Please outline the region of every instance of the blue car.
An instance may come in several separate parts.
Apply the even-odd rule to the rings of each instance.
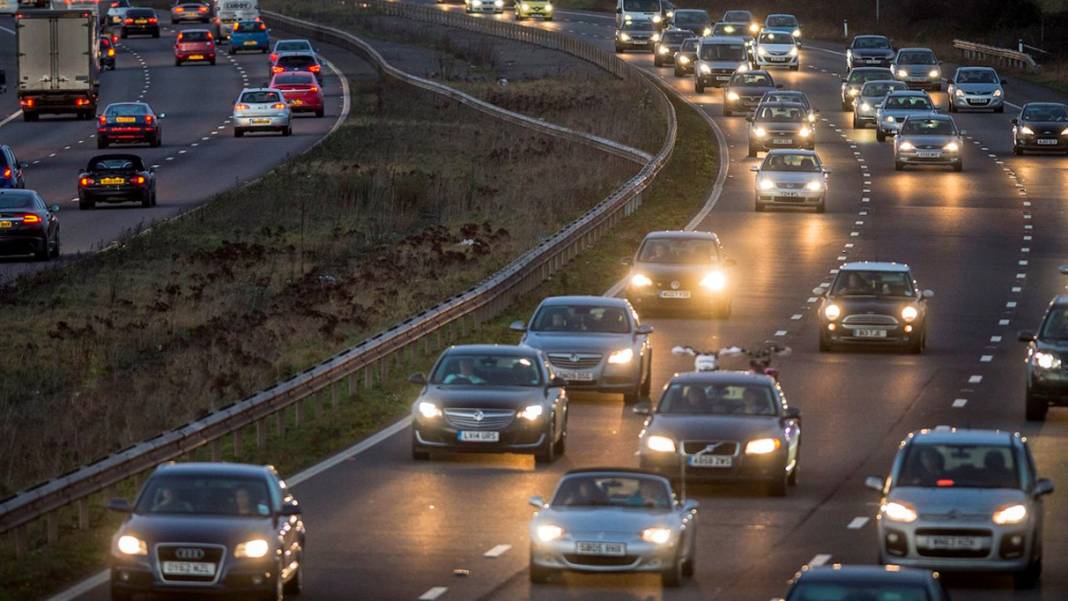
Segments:
[[[25,183],[23,177],[23,170],[27,163],[18,161],[11,147],[3,144],[0,148],[0,188],[25,188]]]
[[[269,30],[263,21],[238,21],[234,26],[230,39],[229,54],[235,54],[240,51],[257,51],[266,54],[270,48]]]

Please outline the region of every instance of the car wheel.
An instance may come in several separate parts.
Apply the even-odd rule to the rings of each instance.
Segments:
[[[157,134],[152,140],[151,143],[151,147],[160,147],[162,143],[162,138],[161,134]]]
[[[939,92],[942,90],[942,84],[938,83],[940,84],[937,84],[933,85],[931,89],[934,91]]]
[[[852,120],[852,125],[853,129],[861,129],[862,127],[860,122],[857,117],[856,113],[854,112]]]
[[[97,141],[97,149],[103,149],[107,148],[109,144],[107,139],[101,136],[98,136]]]
[[[277,565],[275,570],[276,574],[274,581],[273,591],[262,593],[261,597],[262,601],[284,601],[285,595],[284,584],[281,578],[281,566]]]
[[[38,115],[36,112],[32,112],[24,111],[23,114],[23,118],[25,122],[33,122],[38,121]]]
[[[704,87],[700,82],[695,80],[695,84],[694,87],[695,93],[699,94],[703,94],[704,92]],[[724,111],[724,115],[728,114],[727,110],[725,108]]]
[[[749,158],[755,158],[757,155],[757,150],[753,147],[751,143],[748,145],[747,156]]]
[[[52,258],[51,243],[47,236],[42,243],[40,249],[34,252],[34,258],[38,261],[47,261]]]
[[[209,64],[213,66],[216,65],[216,58],[215,60],[214,58],[209,60]]]
[[[324,117],[325,113],[325,109],[317,109],[315,112],[315,116],[316,118],[320,118]]]
[[[1019,146],[1014,144],[1013,149],[1013,153],[1015,156],[1019,156],[1023,155],[1023,149]]]
[[[126,39],[128,38],[128,34],[124,29],[120,34],[121,39]]]
[[[60,236],[58,228],[53,241],[53,246],[51,250],[52,254],[52,257],[57,258],[61,255],[61,241]]]
[[[723,111],[723,115],[726,117],[730,117],[734,113],[732,113],[731,109],[724,107]]]
[[[615,49],[615,53],[619,54],[623,54],[623,52],[624,52],[622,48],[618,46],[616,46]]]
[[[876,137],[877,141],[881,142],[885,142],[886,138],[886,134],[881,129],[877,129],[876,133]]]
[[[182,65],[182,61],[176,58],[174,62],[174,66],[179,67]]]
[[[1023,571],[1014,573],[1014,588],[1022,590],[1027,590],[1035,588],[1040,580],[1042,569],[1042,559],[1032,560]]]
[[[1038,397],[1028,390],[1025,395],[1025,400],[1026,404],[1025,415],[1027,421],[1045,421],[1048,412],[1049,406],[1045,400]]]
[[[825,213],[826,209],[826,203],[825,199],[821,199],[815,208],[815,213],[820,214]]]
[[[654,60],[654,65],[655,67],[659,67],[663,66],[663,62],[662,61],[659,57],[655,57]]]
[[[532,560],[529,565],[529,577],[531,583],[540,584],[548,583],[552,577],[553,571],[549,568],[543,567],[536,565]],[[531,551],[531,555],[533,555],[533,548]]]
[[[556,459],[555,448],[556,450],[555,437],[556,433],[555,428],[555,417],[551,417],[548,434],[543,442],[535,452],[534,457],[536,464],[548,464],[553,463]]]
[[[765,212],[766,210],[766,204],[758,201],[755,204],[755,211],[758,212]]]
[[[962,161],[958,161],[957,163],[954,163],[952,167],[954,172],[961,172],[963,169],[963,165]]]
[[[152,200],[150,192],[147,191],[142,194],[141,206],[144,208],[150,208],[152,205]]]
[[[291,577],[289,581],[284,584],[283,589],[284,594],[291,595],[300,595],[303,590],[303,556],[301,555],[298,562],[298,566],[295,574]]]
[[[235,126],[234,131],[234,136],[238,138],[243,137],[244,133],[244,129],[236,128]]]
[[[284,130],[282,131],[282,135],[287,137],[292,135],[292,127],[290,126],[286,126]]]
[[[953,113],[954,113],[958,112],[954,102],[951,99],[948,103],[948,112]]]
[[[899,161],[895,161],[895,170],[898,171],[903,171],[905,166],[904,162]]]
[[[663,587],[668,588],[677,588],[681,586],[684,578],[683,573],[683,568],[681,559],[677,555],[671,566],[667,567],[661,573],[661,582]]]
[[[790,68],[791,71],[799,71],[799,65],[792,65]]]
[[[767,492],[770,496],[777,497],[783,497],[787,495],[788,476],[785,472],[780,476],[774,477],[766,483]]]
[[[695,540],[696,536],[695,535],[691,537],[691,542],[687,559],[683,561],[682,570],[682,575],[686,578],[691,578],[694,576],[695,572],[697,549]]]
[[[158,203],[157,202],[158,198],[157,197],[157,193],[154,186],[153,187],[151,195],[151,206],[155,207]]]

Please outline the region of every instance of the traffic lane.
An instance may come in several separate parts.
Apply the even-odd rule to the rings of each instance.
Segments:
[[[20,110],[16,94],[18,73],[15,31],[15,23],[13,17],[0,17],[0,67],[5,71],[8,93],[0,95],[0,122],[1,122]]]

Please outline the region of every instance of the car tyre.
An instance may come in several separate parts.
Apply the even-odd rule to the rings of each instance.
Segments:
[[[881,142],[885,142],[886,138],[886,135],[880,127],[876,132],[876,137],[877,141]]]
[[[790,68],[791,71],[799,71],[799,65],[794,65],[790,66]]]
[[[958,162],[953,164],[952,167],[954,172],[961,172],[963,169],[963,165],[962,161],[958,161]]]
[[[757,150],[753,147],[751,143],[748,145],[747,156],[749,158],[755,158],[757,155]]]
[[[661,67],[663,66],[663,62],[658,56],[654,58],[654,66],[657,67]]]
[[[162,143],[162,137],[161,133],[157,133],[151,141],[151,147],[160,147]]]
[[[755,205],[755,211],[758,212],[765,212],[767,207],[765,203],[756,200]]]
[[[951,99],[948,103],[948,112],[953,113],[959,112],[958,111],[958,110],[955,105],[955,104]]]
[[[275,570],[276,574],[274,580],[274,585],[272,591],[262,593],[261,600],[264,601],[284,601],[285,595],[284,584],[281,578],[281,564],[275,566]]]
[[[320,108],[321,109],[316,109],[315,113],[315,117],[317,118],[321,118],[325,116],[325,110]]]
[[[624,51],[621,47],[617,46],[615,48],[615,53],[618,54],[623,54],[624,52]]]
[[[550,568],[547,568],[536,565],[532,560],[529,564],[529,578],[531,583],[538,584],[542,584],[550,582],[553,572]],[[531,555],[533,555],[533,548],[531,551]]]
[[[684,72],[677,68],[675,68],[674,71],[674,76],[678,78],[678,77],[682,77],[685,75]]]
[[[182,61],[180,59],[176,58],[175,57],[174,65],[175,67],[179,67],[182,65]]]
[[[917,338],[911,341],[906,350],[911,354],[921,354],[925,348],[926,344],[926,329]]]
[[[901,161],[895,161],[895,170],[898,171],[903,171],[905,167],[905,164]]]
[[[1026,421],[1035,421],[1040,422],[1045,421],[1049,407],[1048,403],[1044,400],[1038,397],[1028,390],[1025,395],[1025,401],[1026,405],[1025,412]]]
[[[815,213],[821,214],[825,213],[826,209],[826,200],[822,198],[815,208]]]
[[[770,496],[777,497],[784,497],[787,495],[788,479],[788,475],[784,472],[781,476],[773,478],[767,482],[766,486],[767,492]]]
[[[1015,156],[1019,156],[1023,155],[1023,149],[1019,146],[1014,144],[1013,149],[1013,153]]]
[[[290,124],[283,129],[282,134],[283,136],[287,137],[292,135],[292,128]]]
[[[994,112],[997,113],[1004,113],[1004,107],[1003,105],[994,109]]]
[[[853,129],[861,129],[862,125],[858,119],[857,114],[854,112],[852,120],[852,125]]]
[[[1042,561],[1040,557],[1039,559],[1031,561],[1024,570],[1013,574],[1014,582],[1014,587],[1019,590],[1028,590],[1033,589],[1037,586],[1041,576],[1042,568]]]
[[[84,196],[79,198],[79,210],[91,210],[95,209],[95,201],[92,199]]]
[[[209,64],[213,66],[216,65],[216,59],[214,58],[209,60]]]
[[[561,456],[566,454],[567,442],[567,417],[565,416],[564,428],[555,444],[555,452],[557,456]]]
[[[40,249],[34,252],[34,258],[38,261],[48,261],[52,258],[51,243],[47,236],[46,237],[42,244]]]
[[[238,138],[243,137],[245,133],[243,129],[234,127],[234,136]]]
[[[150,192],[146,191],[142,196],[141,205],[144,208],[150,208],[152,205],[152,197]]]
[[[107,139],[101,136],[98,136],[97,141],[97,149],[105,149],[108,147],[109,143]]]
[[[551,421],[548,434],[545,440],[534,453],[535,464],[544,465],[553,463],[556,459],[556,443],[555,416],[551,416]]]
[[[684,580],[683,569],[683,563],[678,554],[670,567],[664,569],[661,573],[661,582],[663,587],[668,588],[677,588],[681,586]]]
[[[51,250],[52,256],[54,258],[58,258],[61,253],[61,243],[60,234],[58,228],[53,242],[53,246]]]
[[[723,114],[725,117],[729,117],[733,115],[732,111],[728,108],[725,106],[723,109]]]
[[[120,34],[121,39],[126,39],[128,38],[128,34],[124,29]]]

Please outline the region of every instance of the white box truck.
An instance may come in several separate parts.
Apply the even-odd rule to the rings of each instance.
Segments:
[[[36,121],[41,113],[74,113],[83,119],[91,119],[95,116],[99,94],[98,69],[98,36],[95,12],[83,10],[23,10],[16,15],[16,25],[18,76],[18,97],[25,121]]]

